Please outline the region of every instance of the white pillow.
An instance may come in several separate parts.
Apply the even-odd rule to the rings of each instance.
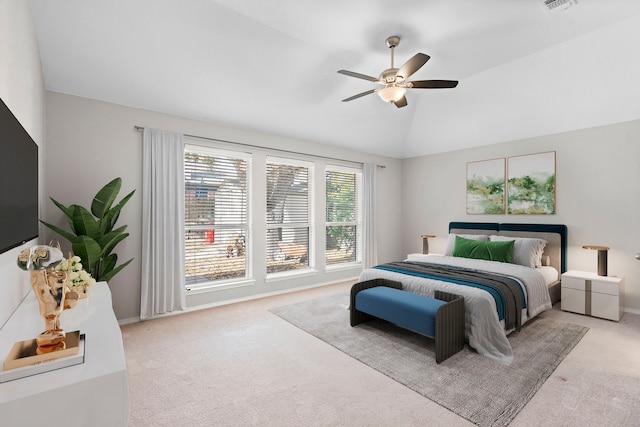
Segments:
[[[490,241],[507,241],[514,240],[514,250],[512,263],[535,268],[542,266],[542,255],[547,242],[546,240],[534,238],[527,238],[491,235],[490,237]]]
[[[456,234],[451,233],[448,237],[448,240],[444,255],[448,256],[452,256],[455,244],[455,238]],[[456,235],[468,239],[472,240],[485,241],[489,241],[489,235],[477,235],[459,234]]]

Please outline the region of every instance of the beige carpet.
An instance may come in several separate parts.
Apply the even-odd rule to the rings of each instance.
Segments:
[[[168,426],[242,426],[271,427],[294,426],[315,427],[394,426],[473,427],[472,423],[268,311],[274,308],[349,291],[352,283],[346,282],[122,326],[130,394],[129,427]],[[572,426],[637,426],[640,419],[640,364],[640,315],[626,313],[620,323],[564,312],[557,305],[540,316],[555,321],[582,325],[590,328],[588,332],[513,420],[509,427]]]
[[[291,323],[463,417],[480,426],[506,426],[528,402],[565,357],[588,331],[587,327],[544,319],[534,319],[519,332],[511,334],[510,340],[514,353],[514,363],[506,366],[478,354],[467,346],[460,352],[438,365],[434,359],[433,341],[384,321],[374,320],[352,328],[349,323],[348,295],[344,293],[269,310]]]

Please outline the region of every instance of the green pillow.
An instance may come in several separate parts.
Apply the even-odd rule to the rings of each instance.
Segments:
[[[478,259],[510,263],[512,262],[514,245],[514,240],[504,241],[480,241],[468,239],[456,236],[455,246],[452,255],[456,257],[460,257]]]

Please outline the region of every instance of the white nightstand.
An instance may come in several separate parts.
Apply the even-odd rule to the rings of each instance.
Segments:
[[[568,271],[562,274],[561,287],[561,307],[563,311],[568,311],[611,320],[619,321],[623,314],[624,296],[624,277],[617,277],[599,276],[595,273],[579,271]]]

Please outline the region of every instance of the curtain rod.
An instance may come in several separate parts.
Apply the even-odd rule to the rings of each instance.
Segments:
[[[238,142],[219,139],[188,134],[182,134],[185,136],[193,138],[219,142],[255,148],[264,149],[286,153],[320,158],[339,161],[364,165],[364,163],[325,156],[320,155],[316,155],[288,150],[274,148],[270,148],[261,146]],[[145,128],[141,126],[134,126],[134,131],[143,131]],[[386,168],[386,165],[375,165],[379,168]]]

